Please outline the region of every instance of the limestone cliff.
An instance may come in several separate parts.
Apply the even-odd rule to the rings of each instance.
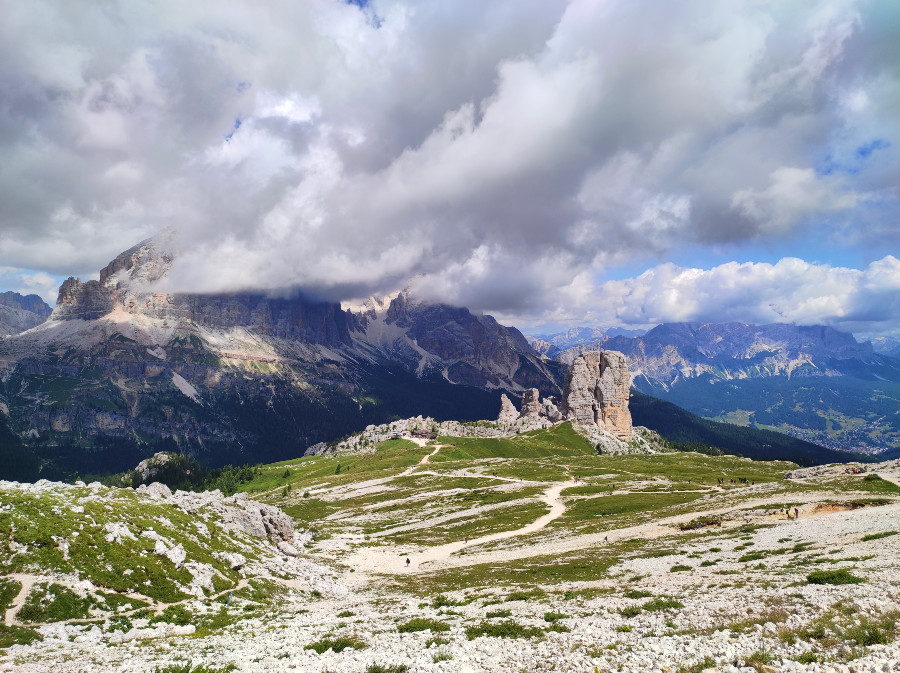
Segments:
[[[566,418],[588,425],[593,424],[622,439],[630,439],[632,434],[632,422],[628,407],[630,380],[628,369],[624,355],[615,351],[591,351],[580,355],[573,360],[566,377],[561,405],[561,409]]]

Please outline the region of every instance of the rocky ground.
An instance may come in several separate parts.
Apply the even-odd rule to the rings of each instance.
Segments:
[[[900,465],[864,466],[866,474],[848,475],[845,468],[799,471],[791,481],[761,481],[727,490],[715,480],[693,508],[660,512],[649,520],[608,519],[615,525],[557,529],[586,502],[571,495],[597,488],[609,475],[549,482],[534,479],[534,500],[546,505],[538,517],[439,544],[405,544],[355,531],[356,518],[304,547],[300,538],[278,553],[279,513],[248,499],[201,495],[170,495],[157,486],[134,496],[184,512],[202,512],[207,527],[226,530],[226,520],[254,515],[233,533],[248,558],[255,548],[261,562],[236,570],[234,593],[209,591],[184,599],[182,619],[160,620],[135,610],[127,630],[113,616],[30,625],[44,640],[9,647],[0,659],[0,671],[154,671],[187,664],[252,671],[362,672],[393,671],[801,671],[900,671],[896,624],[900,616],[900,501],[892,497],[872,497],[873,484],[887,494],[900,479]],[[347,503],[364,491],[373,503],[358,519],[376,521],[377,500],[408,484],[429,484],[439,475],[456,480],[478,465],[441,470],[441,445],[423,446],[416,460],[377,479],[334,476],[297,499]],[[643,493],[662,478],[623,484],[619,475],[612,493]],[[403,500],[411,521],[420,519],[415,498],[442,498],[444,491],[424,491]],[[497,488],[531,487],[518,476],[505,477],[500,471]],[[697,483],[677,481],[669,470],[672,493],[680,494]],[[267,580],[256,593],[244,590],[253,578]],[[335,458],[312,458],[310,465],[331,467]],[[496,473],[503,464],[494,460],[480,471]],[[423,531],[439,528],[426,516],[420,520]],[[3,484],[0,495],[8,500],[14,486]],[[499,514],[480,505],[481,519]],[[266,508],[258,519],[263,537],[248,532]],[[22,624],[11,611],[6,623]],[[261,539],[271,553],[252,544]],[[722,459],[702,457],[705,466]]]

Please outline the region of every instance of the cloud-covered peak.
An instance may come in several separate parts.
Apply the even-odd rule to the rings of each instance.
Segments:
[[[178,229],[181,253],[171,272],[171,289],[198,293],[294,287],[338,300],[391,291],[415,278],[418,293],[516,317],[600,309],[582,303],[596,276],[618,265],[650,264],[653,276],[675,267],[655,266],[672,254],[727,255],[751,245],[794,246],[801,266],[808,244],[833,245],[870,261],[896,251],[898,206],[897,119],[900,61],[892,57],[900,16],[893,3],[834,0],[796,4],[777,2],[559,2],[425,3],[403,0],[235,3],[209,8],[192,3],[6,3],[0,29],[0,146],[0,264],[39,285],[49,275],[90,275],[135,242],[169,225]],[[798,307],[775,304],[785,316],[815,314],[813,297]],[[788,259],[780,261],[781,282],[798,281]],[[868,279],[871,267],[853,272]]]

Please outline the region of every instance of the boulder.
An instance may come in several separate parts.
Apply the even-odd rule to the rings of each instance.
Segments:
[[[632,436],[632,421],[628,407],[630,379],[625,356],[617,351],[590,351],[582,354],[575,358],[566,376],[560,410],[566,418],[587,425],[595,425],[621,439],[629,440]]]

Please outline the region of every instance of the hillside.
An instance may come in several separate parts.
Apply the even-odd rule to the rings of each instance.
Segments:
[[[209,465],[270,461],[301,454],[309,445],[337,439],[372,423],[419,414],[466,420],[496,417],[502,390],[515,395],[533,386],[549,394],[558,393],[563,365],[542,362],[518,331],[464,309],[423,302],[404,294],[350,312],[335,304],[297,294],[285,297],[251,294],[221,296],[169,294],[161,287],[177,254],[168,233],[123,252],[100,271],[100,280],[66,279],[50,319],[29,331],[0,340],[0,408],[10,429],[49,469],[72,475],[120,471],[159,450],[188,451]]]
[[[756,460],[788,460],[803,465],[850,462],[861,458],[850,452],[833,450],[777,432],[713,421],[695,415],[669,402],[637,392],[632,392],[630,406],[635,424],[650,428],[672,442],[689,445],[695,444],[715,447]]]
[[[137,490],[86,486],[0,484],[0,522],[10,543],[0,555],[9,577],[3,588],[8,610],[0,666],[25,671],[116,670],[125,666],[137,672],[190,670],[421,671],[695,670],[764,664],[777,670],[818,671],[822,663],[878,672],[899,655],[897,623],[900,609],[896,594],[900,464],[861,466],[862,474],[847,474],[844,467],[796,470],[793,464],[689,453],[601,456],[566,424],[507,438],[442,436],[432,441],[407,437],[369,445],[364,453],[306,457],[260,467],[241,489],[265,506],[272,521],[288,513],[297,529],[313,533],[279,555],[272,533],[258,537],[222,528],[235,512],[259,511],[242,497],[226,499],[214,494],[168,494],[161,485]],[[98,549],[105,563],[85,563],[90,548]]]

